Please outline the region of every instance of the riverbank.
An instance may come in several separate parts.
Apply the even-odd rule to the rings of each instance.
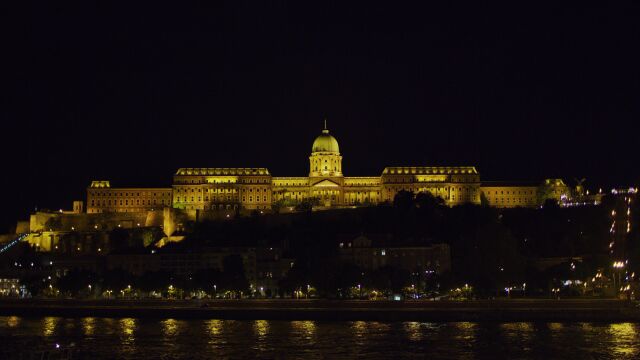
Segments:
[[[10,316],[106,317],[201,319],[269,320],[392,321],[496,321],[503,322],[536,321],[559,322],[575,321],[640,322],[640,309],[635,302],[615,300],[556,300],[546,299],[524,300],[440,301],[406,301],[402,302],[382,301],[281,300],[225,300],[203,301],[139,300],[50,300],[46,299],[10,300],[2,299],[0,303],[0,315]]]

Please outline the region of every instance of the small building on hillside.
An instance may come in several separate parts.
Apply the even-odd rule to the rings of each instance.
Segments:
[[[432,271],[439,274],[447,272],[451,270],[451,258],[449,245],[445,244],[435,244],[426,246],[410,245],[412,244],[403,245],[383,236],[367,236],[361,235],[352,240],[340,242],[340,257],[342,262],[350,262],[366,270],[375,270],[387,265],[413,272],[417,272]]]

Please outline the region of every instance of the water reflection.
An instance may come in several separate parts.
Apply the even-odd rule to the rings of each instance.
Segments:
[[[136,327],[136,321],[138,320],[131,318],[124,318],[119,320],[119,322],[123,339],[128,342],[131,342],[135,340],[134,334]]]
[[[467,340],[467,341],[476,339],[475,338],[478,325],[476,323],[466,322],[459,322],[454,325],[456,329],[457,329],[459,333],[457,337],[458,339]]]
[[[223,325],[223,321],[221,320],[209,320],[205,323],[208,331],[210,335],[215,336],[219,335],[221,333]]]
[[[612,350],[616,356],[623,356],[636,355],[640,354],[636,328],[634,324],[630,323],[621,323],[619,324],[611,324],[608,329],[608,332],[611,336]]]
[[[85,337],[86,336],[90,336],[94,335],[95,325],[95,318],[87,317],[89,318],[83,318],[82,321],[82,325]]]
[[[163,335],[167,337],[173,337],[180,333],[180,332],[182,328],[182,321],[179,321],[175,319],[167,319],[161,322],[162,325]]]
[[[528,322],[516,322],[514,323],[505,323],[500,326],[504,334],[509,337],[512,337],[517,340],[530,340],[534,330],[533,324]]]
[[[55,334],[56,328],[60,320],[60,318],[54,317],[44,317],[42,321],[42,325],[43,335],[47,337],[51,336]]]
[[[404,329],[407,334],[407,337],[412,341],[420,341],[422,338],[422,333],[420,325],[420,323],[416,322],[408,322],[404,323]]]
[[[20,324],[20,318],[16,316],[11,316],[7,318],[7,326],[11,328],[14,328],[19,326]]]
[[[257,334],[259,338],[263,338],[267,335],[269,328],[269,323],[265,320],[256,320],[254,324],[254,330],[256,334]]]
[[[532,323],[524,322],[516,322],[514,323],[505,323],[501,325],[501,328],[506,331],[510,333],[513,332],[531,332],[533,329]]]
[[[445,323],[412,322],[280,321],[174,320],[86,318],[78,319],[57,318],[11,317],[0,317],[0,337],[5,339],[4,348],[13,354],[33,346],[34,341],[45,346],[53,346],[57,343],[65,346],[73,342],[83,352],[80,358],[95,359],[114,359],[133,358],[164,359],[189,357],[210,358],[300,358],[311,359],[334,358],[394,358],[487,359],[501,358],[528,359],[640,359],[640,326],[633,323],[547,323],[543,322],[521,323],[479,323],[467,322]]]
[[[548,325],[549,329],[555,331],[559,331],[563,329],[563,324],[559,323],[549,323]]]
[[[137,320],[132,318],[124,318],[117,321],[120,329],[120,338],[121,352],[128,355],[135,354],[137,350],[136,346],[136,342],[135,333],[137,325]]]
[[[356,321],[354,322],[353,322],[351,327],[353,333],[357,338],[361,338],[367,335],[367,323],[363,321]]]
[[[313,338],[316,332],[316,323],[313,321],[293,321],[292,320],[291,325],[295,331],[301,333],[305,339],[310,340]]]

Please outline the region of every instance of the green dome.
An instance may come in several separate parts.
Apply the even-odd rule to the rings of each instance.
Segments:
[[[324,129],[321,134],[315,140],[312,147],[312,152],[328,152],[339,153],[339,148],[337,140],[331,135],[330,135],[328,130]]]

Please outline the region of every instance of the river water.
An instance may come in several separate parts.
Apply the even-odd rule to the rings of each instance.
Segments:
[[[0,317],[0,358],[19,358],[50,350],[57,356],[56,345],[63,349],[73,344],[73,359],[202,359],[225,358],[277,358],[329,359],[350,358],[382,359],[395,358],[468,359],[640,359],[640,324],[630,323],[476,323],[462,322],[440,323],[404,322],[383,323],[379,322],[265,321],[199,320],[112,318],[63,318],[53,317],[35,318],[15,317]]]

